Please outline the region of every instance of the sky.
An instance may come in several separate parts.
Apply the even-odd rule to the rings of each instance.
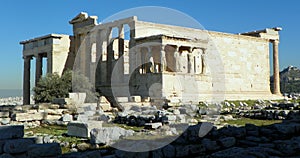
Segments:
[[[150,6],[154,6],[165,7],[177,10],[190,16],[200,23],[204,28],[208,30],[232,33],[239,33],[279,26],[284,29],[280,32],[279,56],[280,68],[281,70],[287,66],[292,65],[300,68],[300,39],[300,29],[300,1],[294,0],[283,1],[277,0],[254,0],[250,1],[232,0],[152,0],[117,0],[113,1],[87,0],[28,0],[0,0],[0,7],[1,20],[0,33],[0,89],[22,89],[23,68],[22,47],[18,42],[28,39],[52,33],[67,34],[72,35],[72,28],[69,21],[81,12],[86,12],[90,15],[94,15],[98,16],[98,23],[113,15],[124,10],[137,7]]]

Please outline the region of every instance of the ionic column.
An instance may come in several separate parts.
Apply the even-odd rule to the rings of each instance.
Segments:
[[[35,84],[36,86],[38,82],[42,75],[42,56],[38,54],[36,57],[36,69],[35,80]]]
[[[281,94],[280,91],[280,82],[279,71],[279,67],[278,50],[278,46],[279,42],[278,40],[274,40],[272,41],[273,47],[273,75],[274,79],[273,86],[273,94],[279,94],[277,95]]]
[[[23,82],[23,105],[29,105],[30,103],[30,60],[33,58],[30,56],[25,56],[23,57],[24,61],[24,65]]]
[[[161,45],[160,61],[161,64],[160,65],[160,72],[165,72],[167,66],[166,59],[165,51],[164,48],[165,50],[165,45]]]

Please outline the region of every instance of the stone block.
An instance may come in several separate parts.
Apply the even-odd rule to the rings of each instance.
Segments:
[[[162,126],[162,123],[161,122],[157,122],[155,123],[146,123],[145,126],[146,128],[151,129],[156,129]]]
[[[10,123],[11,119],[12,118],[0,118],[0,123],[3,125],[8,125]]]
[[[102,121],[89,121],[85,123],[76,121],[72,122],[69,122],[67,126],[68,132],[66,133],[70,136],[73,136],[86,138],[90,137],[90,131],[94,128],[98,128],[102,127]]]
[[[60,120],[62,116],[60,115],[47,115],[45,119],[48,120]]]
[[[150,102],[151,100],[151,98],[149,97],[144,97],[140,100],[142,100],[142,102]]]
[[[175,157],[176,153],[176,150],[174,146],[169,144],[170,145],[168,145],[163,148],[162,147],[162,151],[165,157],[167,158],[171,158]]]
[[[73,116],[69,114],[65,114],[61,117],[62,121],[66,121],[67,122],[73,121]]]
[[[0,118],[5,118],[9,117],[9,112],[0,112]]]
[[[83,104],[86,98],[86,93],[69,93],[69,98],[73,101],[71,102],[75,105],[79,105]]]
[[[129,99],[130,102],[141,102],[141,96],[130,96]]]
[[[96,113],[96,111],[86,111],[85,110],[84,115],[89,117],[90,116],[94,116]]]
[[[7,140],[4,145],[3,150],[6,153],[14,154],[26,152],[28,148],[28,146],[32,145],[33,143],[34,145],[34,140],[32,139],[27,139],[23,138],[25,139],[19,139]]]
[[[116,101],[119,102],[128,102],[128,97],[116,97]]]
[[[0,154],[2,154],[4,152],[3,149],[5,142],[5,140],[0,140]]]
[[[105,112],[113,110],[112,109],[111,105],[108,103],[100,103],[100,105],[101,109]]]
[[[77,117],[77,121],[82,122],[88,122],[89,118],[87,115],[79,114]]]
[[[48,144],[33,144],[28,146],[28,148],[27,153],[28,157],[32,158],[49,157],[55,157],[61,154],[62,152],[59,144],[57,143],[50,143]]]
[[[236,139],[233,137],[224,137],[226,138],[219,139],[220,144],[224,147],[227,148],[234,146],[236,142]]]
[[[0,126],[0,139],[8,139],[23,138],[24,134],[24,125],[3,125],[5,126]]]
[[[45,117],[45,113],[41,112],[37,112],[35,113],[15,113],[13,116],[13,120],[18,121],[22,121],[20,122],[27,121],[39,121],[44,119]]]
[[[134,132],[135,131],[130,130],[126,130],[122,128],[118,127],[104,127],[100,128],[96,128],[92,129],[90,133],[91,135],[91,143],[94,144],[110,144],[117,140],[118,140],[123,137],[132,136]]]

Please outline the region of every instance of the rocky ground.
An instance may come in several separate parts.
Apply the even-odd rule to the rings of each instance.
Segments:
[[[179,107],[169,107],[165,109],[159,109],[148,104],[140,105],[136,103],[130,103],[124,106],[124,111],[120,112],[112,108],[106,103],[102,103],[100,108],[95,104],[85,104],[74,107],[63,104],[43,104],[26,106],[12,105],[5,105],[0,107],[0,133],[2,137],[0,143],[0,157],[123,157],[243,157],[295,157],[300,155],[300,127],[299,100],[295,99],[290,101],[284,100],[276,102],[272,101],[245,101],[225,102],[218,104],[201,103],[197,105],[183,105]],[[142,150],[148,147],[142,142],[136,140],[147,139],[151,141],[160,142],[168,138],[173,140],[155,150],[147,151]],[[227,124],[231,121],[244,120],[248,121],[254,119],[269,120],[273,124],[258,126],[247,122],[242,125]],[[133,149],[141,152],[128,152],[114,148],[117,141],[120,145],[125,142],[127,149]],[[11,135],[4,134],[11,128],[19,130],[12,130]],[[54,152],[44,152],[50,149]],[[24,131],[19,133],[15,131]]]

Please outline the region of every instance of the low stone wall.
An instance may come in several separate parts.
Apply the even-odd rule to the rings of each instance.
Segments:
[[[126,157],[126,158],[133,157],[147,157],[151,158],[158,157],[166,158],[177,157],[202,157],[217,158],[234,157],[238,158],[246,156],[247,157],[257,157],[261,158],[274,157],[294,157],[300,155],[300,121],[294,121],[286,121],[283,123],[260,127],[250,124],[248,124],[244,127],[227,126],[220,129],[213,128],[205,137],[199,137],[199,130],[201,130],[201,124],[190,126],[180,137],[170,144],[160,149],[152,151],[140,153],[132,152],[128,152],[117,150],[110,157],[119,157],[117,158]]]
[[[41,144],[36,144],[34,138],[23,138],[24,134],[24,126],[22,125],[16,125],[12,126],[0,126],[0,157],[11,158],[18,157],[16,158],[22,157],[26,158],[26,157],[30,158],[51,157],[57,157],[57,156],[61,155],[61,149],[59,144],[57,143]]]

